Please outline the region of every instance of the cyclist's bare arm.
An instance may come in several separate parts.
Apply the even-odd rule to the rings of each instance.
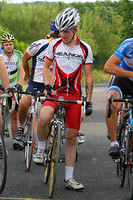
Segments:
[[[54,81],[55,75],[55,66],[52,70],[52,73],[50,77],[50,85],[52,85]]]
[[[124,77],[128,77],[133,78],[133,72],[129,71],[123,69],[116,65],[121,62],[121,59],[114,55],[112,55],[108,60],[105,65],[104,68],[104,72],[118,76]]]
[[[23,68],[23,65],[19,65],[21,66],[18,66],[19,70],[19,76],[17,84],[20,84],[21,85],[23,81],[25,76],[25,72]]]
[[[42,72],[43,78],[45,85],[50,84],[50,67],[52,63],[52,61],[51,61],[46,58],[45,59],[45,60]]]
[[[87,102],[91,102],[92,93],[93,89],[93,76],[92,65],[85,65],[85,71],[86,85],[86,95],[87,99],[86,100]]]
[[[32,56],[26,51],[25,51],[22,59],[23,69],[24,69],[27,80],[27,83],[29,81],[31,73],[30,74],[30,69],[29,62],[28,62],[31,58]]]
[[[4,59],[1,55],[0,60],[0,78],[2,82],[3,86],[5,90],[8,88],[9,88],[9,79],[8,74],[4,63]]]

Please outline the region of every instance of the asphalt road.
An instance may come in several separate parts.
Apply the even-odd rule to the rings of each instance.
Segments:
[[[119,187],[119,182],[116,173],[116,164],[112,162],[111,158],[108,155],[108,150],[110,147],[110,142],[106,136],[105,111],[106,104],[107,82],[102,82],[102,83],[94,85],[93,98],[92,97],[93,107],[93,113],[91,116],[84,118],[81,127],[82,132],[85,134],[86,140],[84,144],[78,146],[79,157],[77,163],[75,164],[74,177],[76,180],[81,182],[86,188],[81,192],[66,190],[63,183],[64,179],[64,164],[60,164],[58,174],[56,187],[54,195],[54,199],[63,200],[82,200],[123,200],[128,200],[127,187],[127,182],[123,188]],[[5,188],[3,192],[0,196],[0,199],[20,199],[31,200],[36,199],[41,200],[48,199],[48,193],[49,185],[44,184],[43,181],[44,167],[33,163],[32,164],[30,172],[26,172],[24,158],[24,152],[14,151],[12,147],[12,137],[6,139],[6,142],[9,153],[8,160],[8,171],[7,180]]]

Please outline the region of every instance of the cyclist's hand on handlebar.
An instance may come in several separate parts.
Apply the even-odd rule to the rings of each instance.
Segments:
[[[12,95],[11,88],[7,88],[5,91],[5,93],[10,95],[11,97]]]
[[[18,84],[16,84],[15,87],[17,90],[22,91],[22,85]]]
[[[45,92],[44,90],[45,96],[50,95],[54,95],[54,91],[52,87],[52,85],[51,87],[48,83],[45,87]]]
[[[87,116],[91,115],[93,111],[92,108],[92,103],[90,102],[86,102],[86,104],[85,111],[86,111],[85,115]]]

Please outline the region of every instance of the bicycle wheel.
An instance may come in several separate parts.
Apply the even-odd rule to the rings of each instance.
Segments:
[[[8,137],[9,137],[9,131],[7,121],[7,108],[8,107],[4,106],[2,108],[2,113],[3,125],[2,129],[4,133],[5,136]]]
[[[51,124],[47,139],[46,140],[46,144],[45,155],[46,153],[45,160],[46,161],[45,166],[44,179],[44,183],[47,184],[49,179],[50,171],[51,167],[49,166],[51,166],[50,164],[51,156],[51,151],[52,153],[51,148],[52,144],[51,146],[52,143],[51,138],[51,134],[53,138],[53,134],[50,132],[53,131],[54,127],[53,124]]]
[[[132,128],[128,130],[128,140],[127,144],[128,142],[127,149],[127,172],[128,188],[128,193],[129,197],[131,197],[133,190],[133,150],[132,146],[133,140],[133,126]]]
[[[127,138],[126,134],[127,135],[125,131],[125,130],[124,126],[122,129],[121,127],[121,130],[119,134],[119,138],[120,154],[120,162],[117,163],[117,173],[119,180],[120,186],[123,187],[125,181],[126,169],[125,161],[126,157],[125,158],[126,148],[126,144]]]
[[[25,157],[26,165],[26,169],[29,173],[30,169],[32,160],[33,152],[34,144],[35,128],[35,114],[33,113],[30,118],[29,116],[27,121],[26,128],[26,133],[24,134],[25,136]]]
[[[6,181],[7,173],[7,159],[6,150],[3,134],[1,130],[0,133],[0,195],[4,189]]]
[[[58,123],[56,128],[55,129],[54,137],[52,147],[52,151],[50,165],[51,165],[50,168],[51,166],[50,178],[49,193],[49,197],[53,197],[56,181],[57,173],[59,165],[60,156],[61,148],[61,125],[62,124]]]

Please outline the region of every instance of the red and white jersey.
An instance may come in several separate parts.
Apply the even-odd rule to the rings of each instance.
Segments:
[[[75,96],[81,96],[81,83],[83,66],[86,65],[93,64],[93,56],[91,48],[88,44],[78,39],[76,44],[74,46],[69,52],[66,45],[63,41],[59,38],[54,40],[50,43],[46,57],[47,59],[53,61],[54,59],[55,73],[55,78],[54,85],[55,89],[58,89],[58,94],[63,94]]]

